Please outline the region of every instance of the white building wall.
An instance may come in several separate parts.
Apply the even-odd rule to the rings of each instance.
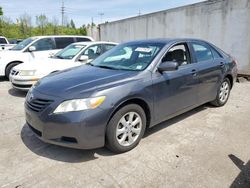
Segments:
[[[204,2],[191,5],[140,16],[103,24],[100,25],[100,39],[102,40],[118,42],[123,42],[137,39],[154,38],[185,37],[200,38],[211,42],[237,58],[239,65],[240,72],[250,74],[250,0],[210,0]]]

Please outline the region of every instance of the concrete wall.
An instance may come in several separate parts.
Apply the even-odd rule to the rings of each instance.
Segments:
[[[100,25],[100,39],[109,41],[122,42],[137,39],[171,37],[188,37],[205,39],[211,42],[237,58],[239,65],[240,72],[250,74],[250,0],[210,0],[204,2],[182,7],[140,16],[103,24]]]
[[[92,37],[95,41],[99,41],[100,39],[99,27],[97,26],[90,26],[88,27],[87,28],[87,35]]]

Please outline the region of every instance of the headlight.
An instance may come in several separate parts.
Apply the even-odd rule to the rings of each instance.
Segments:
[[[101,105],[104,101],[106,97],[105,96],[101,96],[99,97],[90,98],[82,99],[77,99],[65,101],[60,104],[54,111],[53,113],[62,113],[67,112],[80,111],[90,109],[94,109]]]
[[[19,73],[20,76],[34,76],[36,71],[34,70],[20,70]]]

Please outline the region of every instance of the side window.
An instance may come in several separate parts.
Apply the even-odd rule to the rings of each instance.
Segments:
[[[218,51],[213,48],[211,48],[213,55],[214,59],[222,58],[222,57],[219,53]]]
[[[51,50],[55,49],[55,45],[53,40],[50,38],[44,38],[42,39],[41,39],[36,42],[31,46],[34,46],[36,49],[36,51],[40,51]]]
[[[56,49],[62,49],[69,45],[69,44],[74,43],[74,38],[72,37],[56,37],[55,39],[56,45]]]
[[[171,61],[177,62],[180,65],[178,66],[186,65],[191,63],[190,58],[190,56],[187,45],[185,44],[178,44],[174,46],[167,52],[167,54],[163,57],[162,62]]]
[[[101,45],[95,45],[91,46],[85,50],[84,51],[82,54],[83,55],[85,55],[89,57],[89,59],[94,59],[98,57],[100,54],[101,56]]]
[[[76,42],[81,42],[92,41],[90,39],[82,37],[76,37]]]
[[[0,38],[0,44],[7,44],[7,42],[5,38]]]
[[[195,53],[196,58],[198,62],[207,61],[213,60],[213,56],[211,51],[207,46],[200,44],[196,43],[192,43],[193,48]]]
[[[112,44],[104,44],[103,47],[103,53],[107,51],[112,49],[112,48],[116,46]]]

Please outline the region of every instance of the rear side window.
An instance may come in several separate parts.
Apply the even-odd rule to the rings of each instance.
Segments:
[[[192,43],[192,46],[194,50],[196,58],[198,62],[207,61],[213,60],[213,56],[211,51],[210,48],[209,48],[205,45],[196,43]]]
[[[222,57],[219,53],[218,51],[213,48],[211,48],[213,55],[214,59],[222,58]]]
[[[31,45],[36,47],[36,51],[40,51],[51,50],[55,49],[55,45],[53,40],[50,38],[44,38],[42,39],[41,39],[34,43],[35,44]]]
[[[76,42],[83,42],[92,41],[88,38],[80,37],[76,37]]]
[[[7,44],[7,42],[5,38],[0,38],[0,44]]]
[[[57,49],[62,49],[69,45],[69,44],[74,43],[74,38],[72,37],[58,37],[60,38],[55,38],[56,46]]]

